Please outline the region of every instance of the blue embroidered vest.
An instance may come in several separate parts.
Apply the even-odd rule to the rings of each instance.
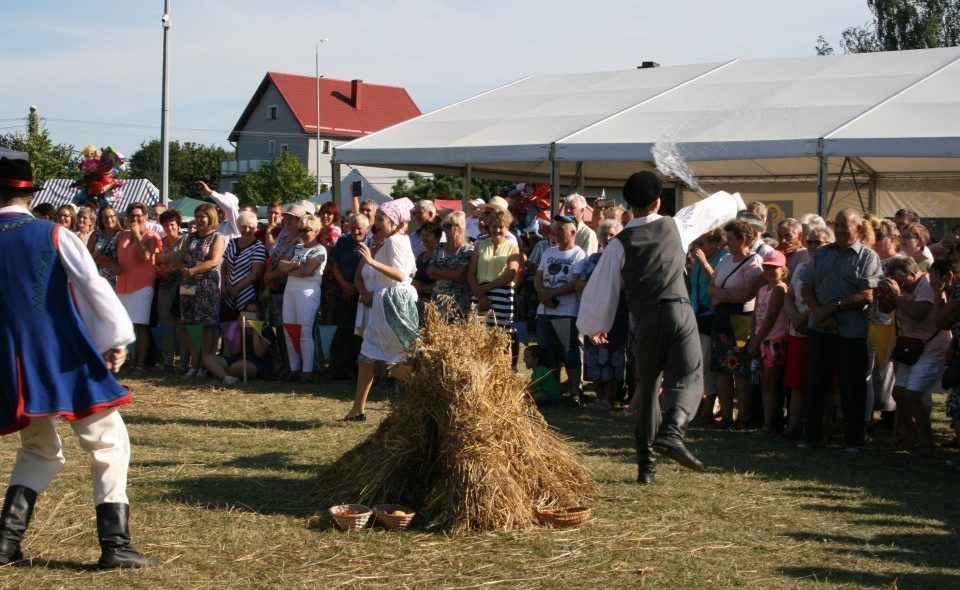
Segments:
[[[26,214],[0,214],[0,435],[27,427],[31,418],[47,416],[62,416],[70,421],[129,401],[129,394],[107,370],[101,353],[96,349],[78,313],[56,243],[56,225]]]

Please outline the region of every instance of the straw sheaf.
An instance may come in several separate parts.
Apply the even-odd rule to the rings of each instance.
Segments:
[[[504,331],[487,328],[482,318],[474,317],[449,323],[432,304],[427,306],[425,326],[411,356],[413,376],[404,386],[406,392],[371,436],[344,455],[321,474],[315,491],[324,506],[350,502],[367,504],[400,503],[416,508],[419,522],[428,528],[454,532],[523,529],[537,524],[535,508],[582,505],[597,495],[597,487],[571,447],[549,426],[525,393],[525,380],[510,369],[509,337]]]

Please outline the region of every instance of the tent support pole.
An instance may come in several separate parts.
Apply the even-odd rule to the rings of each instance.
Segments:
[[[834,203],[836,194],[842,179],[843,174],[846,167],[849,162],[849,158],[845,158],[843,162],[840,170],[829,201],[827,205],[827,212],[831,209]],[[854,184],[856,181],[855,176],[854,178]],[[852,173],[852,164],[851,166],[851,175]]]
[[[341,169],[339,163],[331,159],[331,189],[333,193],[333,202],[337,203],[342,212],[348,210],[348,204],[342,199],[341,182]]]
[[[877,187],[878,175],[876,171],[860,158],[854,156],[851,160],[851,164],[856,166],[863,172],[867,174],[868,178],[868,194],[867,205],[869,212],[879,215],[877,197]]]
[[[551,145],[550,154],[550,170],[551,192],[551,209],[550,214],[551,220],[555,214],[556,215],[559,209],[560,181],[558,165],[555,156],[556,145],[555,143]]]
[[[584,166],[584,162],[578,162],[577,177],[577,183],[576,192],[581,195],[585,197],[585,187]]]
[[[827,170],[827,159],[823,152],[824,141],[820,137],[817,144],[817,157],[818,161],[817,180],[817,198],[818,214],[823,217],[827,215],[825,197]]]
[[[472,164],[466,163],[463,172],[463,184],[462,207],[462,211],[467,212],[467,201],[471,198],[472,180],[473,173]]]

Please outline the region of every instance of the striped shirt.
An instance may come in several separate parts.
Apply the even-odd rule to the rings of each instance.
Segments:
[[[255,240],[245,247],[241,247],[239,243],[240,237],[229,240],[224,256],[224,274],[226,286],[231,287],[237,285],[250,275],[254,263],[264,263],[266,258],[266,249],[261,241]],[[229,292],[224,292],[224,301],[231,309],[242,310],[245,305],[256,300],[256,280],[242,289],[235,299]]]

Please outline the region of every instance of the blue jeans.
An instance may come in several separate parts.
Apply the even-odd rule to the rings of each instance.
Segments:
[[[540,315],[537,320],[537,331],[538,343],[544,350],[544,357],[543,361],[547,367],[555,367],[562,363],[567,371],[568,376],[571,380],[576,379],[576,384],[579,385],[582,368],[582,344],[576,325],[576,318],[564,316],[548,316]],[[562,341],[556,328],[560,328],[560,332],[568,331],[569,335],[566,341]]]

